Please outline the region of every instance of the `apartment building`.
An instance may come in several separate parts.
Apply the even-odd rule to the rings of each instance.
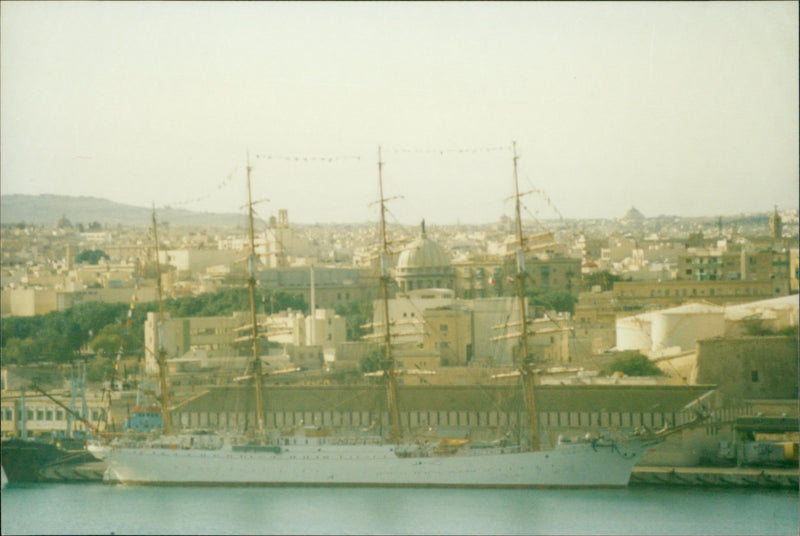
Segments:
[[[783,293],[789,293],[790,275],[790,250],[783,250],[763,249],[755,251],[751,251],[746,248],[731,250],[724,247],[712,249],[697,249],[691,248],[684,254],[679,256],[678,263],[677,280],[707,281],[728,280],[771,281],[782,288]]]

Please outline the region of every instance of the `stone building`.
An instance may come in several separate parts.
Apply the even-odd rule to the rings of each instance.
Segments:
[[[312,277],[313,277],[315,300],[317,306],[331,308],[338,304],[345,305],[354,301],[361,302],[370,301],[379,295],[378,286],[371,269],[343,268],[337,267],[317,266],[313,267],[303,266],[304,267],[270,268],[262,270],[257,274],[259,285],[271,290],[284,292],[288,294],[302,296],[305,302],[310,304],[311,296]],[[264,308],[269,313],[269,303]]]
[[[772,281],[719,280],[713,281],[691,281],[671,280],[669,281],[619,281],[614,283],[613,294],[621,310],[635,310],[645,308],[653,308],[677,306],[691,300],[701,300],[720,305],[740,303],[777,297],[789,294],[783,285],[774,285]]]
[[[628,431],[644,426],[654,429],[689,422],[696,414],[688,407],[702,396],[712,410],[728,418],[752,411],[746,407],[725,407],[723,401],[707,396],[714,386],[631,386],[543,385],[536,390],[536,401],[541,437],[544,445],[553,445],[560,435],[573,436],[613,429]],[[399,385],[397,394],[402,429],[411,436],[468,437],[478,442],[522,436],[527,420],[521,388],[510,385],[435,386],[427,385]],[[265,424],[268,429],[288,429],[305,426],[331,427],[333,434],[385,434],[390,426],[384,385],[377,383],[370,385],[323,386],[269,386],[264,399]],[[177,406],[171,417],[174,428],[254,429],[256,418],[252,388],[226,388],[212,389]],[[718,450],[720,438],[732,436],[732,424],[721,427],[701,427],[690,441],[690,448],[686,449],[686,439],[669,441],[647,456],[649,465],[694,465],[704,456],[711,456]]]
[[[742,337],[721,337],[697,341],[697,383],[713,383],[718,385],[718,390],[728,396],[741,399],[798,399],[798,342],[795,337],[779,336],[746,336]]]

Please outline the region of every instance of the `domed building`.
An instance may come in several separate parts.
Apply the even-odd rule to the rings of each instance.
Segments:
[[[455,280],[455,272],[445,249],[427,236],[423,219],[420,236],[408,245],[404,251],[400,254],[394,275],[399,287],[402,292],[407,292],[422,289],[442,288],[453,289]]]

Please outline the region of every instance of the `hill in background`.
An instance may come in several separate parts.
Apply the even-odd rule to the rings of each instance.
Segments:
[[[87,225],[93,222],[112,225],[150,225],[153,209],[122,204],[99,198],[83,196],[77,197],[47,194],[35,195],[12,194],[0,196],[0,223],[4,225],[22,223],[51,226],[56,224],[62,217],[66,217],[73,224],[81,223]],[[156,214],[159,221],[175,225],[184,225],[232,227],[240,226],[246,223],[245,214],[231,214],[200,212],[195,212],[183,209],[165,208],[156,208]]]

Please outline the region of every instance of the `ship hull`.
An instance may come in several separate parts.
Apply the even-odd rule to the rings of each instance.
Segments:
[[[109,483],[164,485],[206,485],[279,486],[293,485],[336,486],[510,487],[548,487],[552,488],[627,487],[633,467],[639,458],[652,444],[633,442],[622,447],[615,445],[593,445],[589,443],[562,445],[548,451],[506,453],[501,451],[463,455],[412,457],[397,457],[392,446],[295,446],[279,452],[236,452],[229,450],[183,450],[136,448],[112,448],[107,451],[108,468],[104,480]]]
[[[10,439],[2,441],[2,464],[9,482],[46,482],[63,480],[54,471],[60,468],[69,468],[92,462],[97,462],[97,459],[84,449],[65,449],[52,444],[20,439]]]

